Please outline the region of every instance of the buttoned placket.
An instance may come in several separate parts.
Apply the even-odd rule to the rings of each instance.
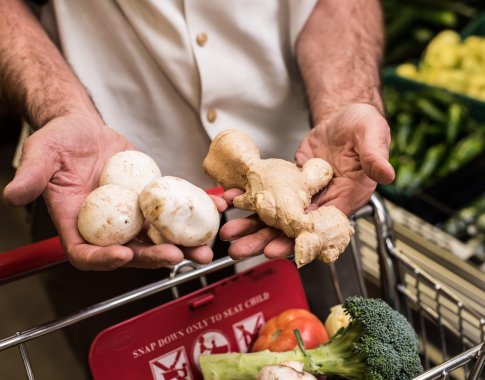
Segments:
[[[213,138],[218,131],[217,124],[219,114],[216,104],[211,103],[207,98],[206,90],[208,85],[211,85],[207,81],[210,75],[208,71],[211,70],[210,61],[210,51],[214,48],[211,43],[214,36],[210,36],[210,28],[204,25],[204,20],[201,16],[200,8],[196,13],[194,6],[199,8],[203,6],[202,4],[196,4],[186,1],[184,4],[187,27],[191,37],[191,44],[196,63],[199,73],[201,93],[200,96],[200,104],[199,113],[201,122],[209,136]]]

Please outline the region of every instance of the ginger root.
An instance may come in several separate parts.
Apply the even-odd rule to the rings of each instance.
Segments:
[[[332,206],[322,206],[316,210],[306,213],[313,196],[328,185],[333,175],[332,167],[323,159],[315,158],[306,161],[302,168],[298,168],[295,164],[281,159],[261,159],[259,150],[248,136],[238,130],[227,130],[218,134],[212,142],[203,164],[205,172],[221,184],[225,189],[238,188],[246,192],[233,200],[234,206],[240,209],[256,212],[264,223],[282,230],[289,238],[295,238],[295,260],[298,267],[305,265],[317,258],[327,264],[334,262],[347,246],[354,231],[349,219],[339,210]]]

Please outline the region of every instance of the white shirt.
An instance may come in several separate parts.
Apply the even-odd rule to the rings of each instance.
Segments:
[[[240,129],[250,135],[260,149],[263,157],[276,157],[291,160],[299,144],[309,129],[310,117],[294,54],[295,42],[317,0],[119,0],[52,0],[51,5],[42,8],[42,21],[89,92],[108,126],[120,132],[141,151],[156,159],[164,175],[172,175],[184,178],[201,187],[209,187],[215,184],[203,173],[202,164],[212,138],[221,131],[230,128]]]

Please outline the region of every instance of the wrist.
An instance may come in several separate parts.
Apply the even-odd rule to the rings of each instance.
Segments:
[[[362,99],[357,99],[343,102],[338,104],[334,103],[330,104],[324,100],[316,104],[311,105],[310,107],[313,124],[314,125],[324,124],[336,117],[339,114],[343,112],[354,105],[363,104],[369,105],[373,107],[384,117],[384,107],[382,98],[378,92],[375,97]]]
[[[25,115],[34,129],[38,129],[55,119],[67,117],[70,118],[87,118],[91,120],[99,120],[102,125],[102,118],[91,99],[80,83],[74,83],[71,87],[65,86],[62,91],[56,92],[54,96],[47,96],[41,103],[35,102],[31,105],[26,107]],[[49,91],[51,95],[55,92]]]

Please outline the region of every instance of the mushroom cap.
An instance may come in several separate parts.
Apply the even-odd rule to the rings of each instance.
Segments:
[[[205,191],[185,180],[177,177],[166,176],[154,180],[146,186],[140,195],[140,207],[145,217],[161,234],[164,238],[176,244],[188,247],[198,246],[209,243],[216,235],[219,227],[220,217],[217,209],[213,201]]]
[[[100,178],[99,185],[115,184],[129,189],[134,191],[139,195],[144,187],[154,179],[161,177],[161,172],[155,161],[147,155],[139,151],[131,150],[127,150],[118,153],[109,158],[104,165]]]
[[[85,199],[81,207],[78,217],[78,228],[81,235],[86,241],[94,245],[103,246],[125,244],[136,236],[142,230],[144,219],[138,204],[138,197],[137,193],[129,189],[117,185],[109,184],[97,188],[90,193]]]

